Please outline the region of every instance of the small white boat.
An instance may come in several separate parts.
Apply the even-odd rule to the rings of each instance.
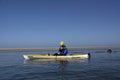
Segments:
[[[49,54],[24,54],[23,56],[26,60],[31,59],[66,59],[79,58],[88,58],[89,56],[89,54],[79,53],[81,54],[76,53],[78,54],[68,54],[64,56],[63,55],[59,55]]]

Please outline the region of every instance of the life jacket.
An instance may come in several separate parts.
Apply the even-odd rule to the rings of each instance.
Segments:
[[[61,47],[64,49],[59,48],[59,51],[61,55],[66,55],[68,53],[68,49],[65,47]]]

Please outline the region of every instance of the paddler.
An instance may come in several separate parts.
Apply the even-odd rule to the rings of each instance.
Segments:
[[[67,55],[68,51],[68,50],[64,44],[64,41],[61,41],[60,43],[60,47],[57,54],[56,52],[54,55]]]

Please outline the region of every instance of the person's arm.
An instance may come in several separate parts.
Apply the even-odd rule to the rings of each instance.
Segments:
[[[67,48],[66,50],[65,48],[63,53],[66,55],[68,52]]]

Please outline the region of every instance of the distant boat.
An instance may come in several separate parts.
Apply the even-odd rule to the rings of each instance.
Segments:
[[[112,50],[110,49],[107,50],[108,53],[112,53]]]

